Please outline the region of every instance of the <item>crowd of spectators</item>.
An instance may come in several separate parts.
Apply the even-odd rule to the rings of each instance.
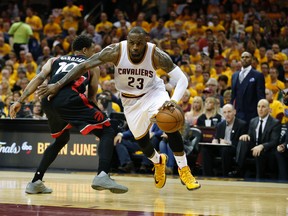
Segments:
[[[229,103],[231,98],[231,82],[232,74],[241,69],[241,54],[246,51],[252,54],[252,67],[264,74],[268,100],[272,109],[271,115],[285,124],[288,119],[288,107],[282,103],[283,92],[288,86],[288,16],[287,11],[288,5],[287,1],[268,0],[258,1],[232,0],[188,1],[172,1],[172,5],[167,5],[167,12],[159,16],[159,10],[141,11],[141,7],[137,7],[137,14],[127,6],[127,10],[121,6],[121,1],[113,1],[113,12],[99,11],[99,18],[93,23],[84,18],[88,9],[80,7],[77,1],[67,0],[65,5],[61,8],[51,8],[51,12],[45,18],[36,10],[28,5],[20,8],[17,4],[9,4],[6,10],[1,12],[0,21],[0,109],[2,118],[9,118],[9,109],[10,103],[16,100],[33,77],[38,73],[45,62],[50,58],[70,53],[72,40],[79,34],[88,34],[93,40],[97,51],[102,50],[106,46],[126,39],[129,29],[135,26],[140,26],[147,31],[147,40],[155,44],[170,55],[174,63],[180,67],[187,76],[189,86],[180,104],[184,109],[190,126],[196,125],[198,116],[212,115],[221,121],[221,109],[223,105]],[[113,78],[114,67],[111,63],[100,66],[101,72],[99,90],[100,100],[105,101],[103,109],[110,113],[123,111]],[[42,112],[38,98],[34,95],[27,99],[26,103],[18,117],[43,119],[46,115]],[[157,70],[157,75],[162,78],[169,92],[173,93],[173,82],[164,71]],[[157,1],[149,1],[152,5]]]

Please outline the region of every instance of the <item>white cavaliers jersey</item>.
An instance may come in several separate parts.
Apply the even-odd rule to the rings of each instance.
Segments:
[[[151,43],[147,43],[147,48],[144,56],[141,62],[136,64],[132,62],[129,56],[127,44],[127,41],[123,41],[119,43],[120,45],[120,57],[117,65],[115,65],[115,70],[114,74],[115,78],[115,86],[121,93],[133,95],[140,95],[144,94],[153,89],[157,88],[157,85],[163,85],[163,81],[156,74],[155,68],[153,66],[152,60],[152,56],[155,50],[155,45]]]

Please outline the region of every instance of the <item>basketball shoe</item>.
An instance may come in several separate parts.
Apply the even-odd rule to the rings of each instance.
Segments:
[[[160,154],[160,162],[154,164],[154,168],[153,168],[155,172],[154,173],[155,186],[158,188],[163,188],[166,182],[166,166],[168,158],[169,157],[165,154]]]
[[[122,193],[126,193],[128,190],[128,188],[119,184],[118,184],[112,179],[111,179],[109,175],[105,173],[105,175],[101,176],[95,176],[95,178],[93,180],[91,187],[96,190],[110,190],[110,192],[114,193],[118,193],[118,194]]]
[[[48,188],[44,185],[43,181],[39,180],[36,180],[38,181],[31,183],[33,182],[30,182],[27,184],[25,192],[29,194],[49,193],[52,193],[53,190],[49,188]]]
[[[190,166],[186,166],[181,169],[178,168],[179,178],[180,176],[181,182],[184,186],[185,185],[188,190],[195,190],[200,188],[201,186],[196,180],[191,173],[191,171],[189,167]]]

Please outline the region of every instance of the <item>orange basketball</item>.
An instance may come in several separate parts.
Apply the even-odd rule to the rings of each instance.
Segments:
[[[184,121],[184,115],[182,110],[180,107],[176,107],[172,112],[168,109],[164,109],[159,111],[156,116],[156,122],[158,126],[162,131],[170,133],[175,132],[179,130],[183,127]]]

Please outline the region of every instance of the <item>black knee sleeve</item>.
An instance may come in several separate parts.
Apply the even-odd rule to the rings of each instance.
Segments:
[[[170,147],[173,152],[180,152],[184,151],[184,146],[182,137],[179,131],[175,131],[177,132],[170,133],[166,133],[168,137],[168,142]]]
[[[65,130],[59,137],[55,139],[54,143],[50,144],[46,149],[43,155],[42,159],[36,172],[32,181],[33,182],[37,181],[39,178],[41,181],[46,171],[51,164],[56,158],[58,154],[61,150],[68,142],[70,138],[70,134],[68,130]]]
[[[137,141],[142,150],[145,155],[149,158],[154,154],[154,149],[151,143],[150,144],[150,139],[149,134],[148,132],[145,136],[138,140]]]
[[[113,154],[114,146],[113,142],[114,142],[115,133],[112,127],[103,127],[103,130],[95,130],[91,132],[98,137],[99,137],[100,141],[99,140],[98,151],[99,160],[98,173],[99,173],[102,171],[106,172],[104,173],[109,173]]]

